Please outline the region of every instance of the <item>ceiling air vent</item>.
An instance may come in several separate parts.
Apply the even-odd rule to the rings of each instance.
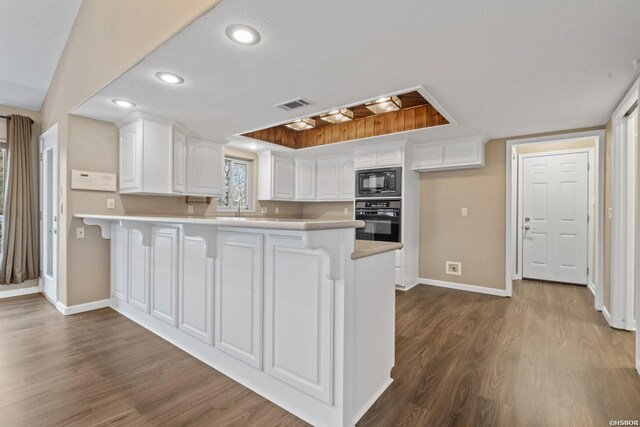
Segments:
[[[275,108],[277,108],[281,109],[285,111],[288,111],[302,107],[307,106],[311,104],[311,102],[303,98],[298,98],[291,100],[278,104],[274,105]]]

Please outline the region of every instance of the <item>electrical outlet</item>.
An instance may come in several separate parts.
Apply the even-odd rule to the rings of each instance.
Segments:
[[[612,217],[613,213],[612,208],[608,208],[608,219],[612,219]]]
[[[461,262],[446,261],[446,273],[448,274],[457,275],[461,275]]]
[[[193,205],[188,205],[188,212],[189,214],[193,214],[194,213],[194,209]]]
[[[261,213],[263,214],[267,214],[268,212],[268,211],[267,207],[261,207]]]
[[[349,209],[345,207],[343,211],[344,215],[348,215],[349,213]]]
[[[466,208],[462,208],[461,211],[461,216],[466,217],[468,216],[468,209]]]
[[[275,214],[279,214],[279,207],[276,206],[275,209]]]
[[[76,238],[79,239],[84,239],[85,237],[85,228],[83,227],[80,227],[76,228]]]
[[[108,200],[107,198],[107,208],[110,209],[115,209],[115,199],[113,199],[109,198]]]

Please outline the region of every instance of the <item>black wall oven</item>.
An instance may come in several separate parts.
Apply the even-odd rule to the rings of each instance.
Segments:
[[[356,171],[356,198],[373,197],[401,197],[402,167],[395,168],[390,168],[366,170],[362,170]]]
[[[356,229],[356,239],[363,240],[369,240],[395,242],[401,242],[401,200],[356,200],[355,215],[356,220],[361,220],[365,222],[365,227]]]

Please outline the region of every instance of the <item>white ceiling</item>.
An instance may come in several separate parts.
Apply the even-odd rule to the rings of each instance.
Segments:
[[[135,109],[181,123],[195,133],[221,141],[241,141],[233,135],[422,85],[456,121],[455,125],[406,132],[403,136],[416,142],[476,135],[493,138],[606,124],[614,107],[638,74],[631,62],[640,57],[640,2],[636,0],[569,0],[559,1],[495,0],[471,1],[406,0],[400,1],[368,0],[305,2],[297,0],[264,1],[258,0],[226,0],[75,110],[75,114],[115,122],[132,112],[112,105],[111,98],[127,98],[138,104]],[[232,23],[250,24],[260,32],[263,40],[256,46],[239,46],[226,39],[225,28]],[[167,86],[153,77],[159,69],[175,72],[186,78],[183,85]],[[286,113],[272,105],[301,96],[315,104]]]
[[[82,0],[0,0],[0,104],[39,111],[44,100]]]

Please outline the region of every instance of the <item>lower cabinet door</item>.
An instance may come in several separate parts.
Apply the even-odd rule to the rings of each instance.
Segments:
[[[207,257],[207,242],[201,237],[193,237],[182,234],[181,245],[181,258],[182,262],[179,289],[179,329],[209,344],[213,344],[213,321],[212,317],[214,270],[214,259]]]
[[[231,355],[259,369],[262,364],[261,342],[262,330],[262,291],[263,271],[262,267],[263,247],[263,236],[259,234],[232,232],[218,232],[218,265],[215,291],[215,322],[216,328],[215,345],[218,349]]]
[[[124,229],[116,224],[111,224],[111,296],[123,301],[127,302],[128,274],[128,269],[129,231]]]
[[[178,227],[152,226],[151,265],[151,281],[152,285],[151,306],[151,315],[173,326],[177,326],[177,293],[178,271]]]
[[[149,276],[150,260],[150,248],[142,244],[143,236],[139,230],[129,230],[129,255],[128,259],[129,263],[128,281],[129,285],[128,294],[128,300],[129,304],[147,313],[149,312],[150,304],[150,280]]]
[[[332,323],[334,308],[333,304],[334,282],[326,277],[326,261],[322,251],[304,248],[301,240],[288,237],[270,236],[266,247],[265,286],[265,371],[270,375],[328,404],[332,404],[333,396],[333,332]]]

